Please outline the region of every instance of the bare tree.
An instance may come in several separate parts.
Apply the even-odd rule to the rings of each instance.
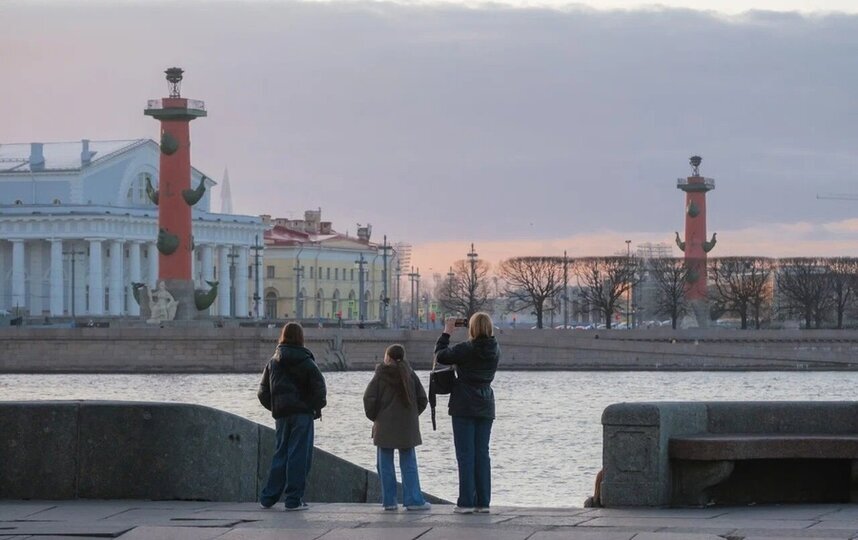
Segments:
[[[756,328],[760,328],[762,315],[765,307],[770,300],[771,290],[770,282],[773,265],[771,259],[755,257],[723,257],[710,260],[710,272],[713,284],[714,301],[722,305],[724,309],[736,314],[740,317],[742,329],[747,329],[749,317],[753,316]]]
[[[612,256],[608,257],[590,257],[573,260],[573,268],[579,290],[578,294],[582,301],[600,312],[604,318],[606,328],[611,329],[613,315],[618,309],[622,298],[629,293],[636,283],[640,281],[640,273],[635,262],[628,257],[622,256]]]
[[[562,259],[555,257],[514,257],[501,262],[499,269],[499,275],[505,283],[505,295],[510,299],[512,311],[521,311],[532,308],[537,318],[537,328],[543,328],[543,318],[546,300],[554,297],[560,293],[563,287],[562,270]]]
[[[436,296],[440,305],[445,312],[459,315],[469,319],[474,313],[488,309],[491,302],[491,280],[489,276],[490,266],[486,261],[480,260],[469,261],[459,260],[454,263],[449,274],[438,282],[436,289]]]
[[[686,299],[686,291],[689,281],[689,268],[686,264],[684,259],[671,257],[650,258],[648,266],[650,278],[655,285],[655,312],[671,317],[673,330],[677,328],[677,320],[688,312],[688,305]]]
[[[778,296],[784,300],[780,308],[790,314],[797,313],[801,315],[805,322],[805,328],[811,328],[811,324],[815,323],[816,328],[820,327],[825,314],[831,305],[832,295],[829,266],[823,259],[801,257],[803,258],[786,258],[779,261],[776,277]]]
[[[830,282],[831,286],[832,305],[836,315],[837,327],[839,329],[843,328],[843,321],[845,312],[854,302],[858,285],[858,259],[847,257],[828,258]]]

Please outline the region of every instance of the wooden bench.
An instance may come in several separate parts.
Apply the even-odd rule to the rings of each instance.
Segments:
[[[705,433],[693,435],[674,436],[669,439],[669,452],[673,476],[673,504],[703,505],[716,504],[740,504],[774,502],[837,502],[858,501],[858,434],[782,433]]]

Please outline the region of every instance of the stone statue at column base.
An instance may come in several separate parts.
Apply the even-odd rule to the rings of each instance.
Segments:
[[[700,300],[693,300],[689,301],[690,307],[698,328],[704,329],[709,327],[710,317],[710,308],[708,300],[704,299]]]
[[[156,291],[148,290],[148,306],[150,315],[146,322],[156,324],[165,321],[170,321],[175,318],[179,303],[167,289],[164,281],[159,281]]]

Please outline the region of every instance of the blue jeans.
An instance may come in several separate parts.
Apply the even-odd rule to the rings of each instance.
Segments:
[[[285,506],[291,508],[302,505],[307,476],[312,464],[314,432],[313,414],[293,414],[276,420],[276,444],[267,481],[260,496],[260,503],[266,506],[272,506],[278,502],[285,489]]]
[[[485,418],[452,416],[452,423],[455,448],[458,465],[459,491],[457,506],[470,508],[477,507],[489,508],[491,495],[491,466],[489,452],[489,444],[493,419]]]
[[[402,478],[403,502],[404,506],[420,506],[426,503],[421,490],[417,465],[415,448],[398,449],[399,455],[400,469]],[[382,489],[382,503],[384,507],[396,506],[397,502],[396,483],[396,473],[394,467],[394,449],[378,447],[377,452],[377,467]]]

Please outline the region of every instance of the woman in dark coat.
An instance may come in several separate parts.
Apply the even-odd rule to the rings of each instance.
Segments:
[[[326,404],[326,384],[311,351],[304,347],[303,329],[299,323],[287,323],[282,330],[277,349],[264,370],[258,393],[258,397],[263,406],[272,412],[276,426],[275,450],[268,478],[260,496],[260,504],[267,509],[278,502],[285,489],[285,510],[305,510],[307,506],[303,499],[307,476],[311,468],[314,438],[314,419],[321,418],[321,410]]]
[[[435,347],[435,358],[437,363],[456,366],[457,378],[449,399],[449,412],[452,422],[459,477],[459,496],[454,511],[458,513],[489,512],[491,493],[491,468],[489,452],[489,442],[495,414],[494,394],[491,385],[498,366],[500,350],[493,333],[493,324],[488,314],[479,312],[471,317],[468,324],[469,339],[450,347],[451,335],[455,328],[455,318],[448,318],[445,322],[445,328]]]
[[[383,363],[377,366],[373,377],[366,389],[363,399],[366,416],[373,421],[373,441],[377,447],[377,467],[382,486],[382,504],[385,510],[397,511],[396,486],[396,476],[394,466],[394,449],[398,449],[403,489],[403,504],[407,510],[428,510],[431,506],[424,498],[420,486],[415,447],[422,444],[418,417],[425,410],[428,401],[424,387],[405,359],[405,349],[396,343],[387,348]]]

